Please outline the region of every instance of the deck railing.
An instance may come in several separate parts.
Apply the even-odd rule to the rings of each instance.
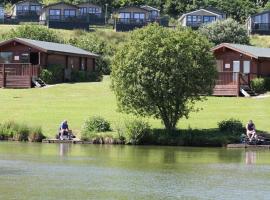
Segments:
[[[254,73],[243,74],[245,73],[233,72],[218,72],[218,77],[216,81],[216,85],[250,85],[250,81],[258,76]]]
[[[40,72],[40,66],[38,65],[33,65],[30,63],[12,63],[10,64],[0,64],[0,74],[4,75],[13,76],[11,75],[18,76],[37,76],[35,77],[39,76]]]

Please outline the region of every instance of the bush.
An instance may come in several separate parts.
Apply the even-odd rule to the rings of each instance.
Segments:
[[[253,90],[257,93],[262,93],[266,91],[265,84],[265,79],[263,78],[256,78],[252,80],[251,81],[251,86]]]
[[[40,142],[45,138],[43,134],[42,135],[42,130],[40,127],[36,127],[32,128],[24,124],[22,124],[16,123],[12,121],[9,121],[2,124],[0,124],[0,140],[6,140],[10,139],[18,141],[23,141]]]
[[[228,43],[249,44],[249,39],[248,32],[245,26],[232,19],[228,18],[230,19],[222,20],[218,20],[215,22],[203,25],[199,30],[199,32],[208,38],[210,42],[211,42],[216,45],[226,42]]]
[[[151,136],[151,132],[150,125],[146,122],[139,120],[132,120],[134,121],[127,122],[125,123],[126,139],[126,143],[131,144],[146,144],[148,140],[149,140]]]
[[[52,74],[52,78],[51,83],[61,83],[63,81],[64,73],[64,66],[60,65],[49,65],[47,68],[48,71]]]
[[[102,80],[102,76],[101,72],[88,72],[84,71],[72,70],[71,75],[71,81],[74,82],[86,82],[90,81],[88,82],[95,81],[100,81]]]
[[[15,38],[15,37],[32,39],[34,40],[38,40],[50,42],[61,42],[61,39],[59,35],[54,31],[44,26],[29,24],[25,25],[18,26],[14,29],[11,29],[11,31],[9,33],[5,34],[5,39]]]
[[[42,69],[41,74],[40,72],[40,77],[45,83],[49,84],[53,83],[53,73],[50,71],[46,69]]]
[[[266,77],[265,79],[264,77],[264,84],[265,90],[270,91],[270,77]]]
[[[18,125],[18,129],[16,131],[14,135],[13,133],[13,139],[16,141],[28,141],[28,136],[30,131],[29,127],[23,124],[19,124],[21,125]]]
[[[99,116],[94,116],[89,118],[84,122],[84,124],[82,130],[82,139],[89,139],[96,136],[97,134],[95,133],[102,132],[111,131],[110,124],[110,123],[103,118]]]
[[[33,142],[42,142],[42,141],[45,137],[42,132],[42,128],[40,127],[35,127],[31,129],[30,128],[30,132],[28,137],[28,141]]]
[[[227,120],[224,120],[218,123],[219,130],[222,132],[224,132],[236,134],[242,134],[244,130],[244,128],[242,122],[236,119],[231,118],[232,119]]]

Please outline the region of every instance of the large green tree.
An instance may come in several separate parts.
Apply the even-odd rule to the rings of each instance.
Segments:
[[[112,88],[116,95],[119,109],[124,112],[131,113],[142,116],[153,116],[162,120],[167,130],[169,131],[175,128],[179,119],[183,117],[188,117],[189,113],[194,110],[194,103],[199,100],[203,100],[202,94],[210,94],[213,88],[216,73],[213,56],[210,50],[210,44],[206,38],[189,29],[183,29],[171,30],[154,24],[132,32],[129,40],[117,51],[113,61],[111,79],[112,77]]]
[[[199,30],[199,32],[206,36],[209,40],[211,42],[216,45],[224,42],[231,43],[245,44],[249,44],[249,38],[247,28],[243,25],[239,24],[238,22],[230,18],[222,21],[217,21],[213,23],[202,26]]]

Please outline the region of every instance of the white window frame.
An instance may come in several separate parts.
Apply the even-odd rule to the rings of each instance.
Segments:
[[[243,64],[243,73],[245,74],[249,74],[250,73],[250,69],[251,65],[250,61],[244,61]]]

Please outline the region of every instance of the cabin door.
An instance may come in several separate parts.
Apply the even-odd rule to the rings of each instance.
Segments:
[[[240,61],[233,61],[233,77],[232,77],[234,82],[238,82],[237,81],[239,75],[240,69]]]

